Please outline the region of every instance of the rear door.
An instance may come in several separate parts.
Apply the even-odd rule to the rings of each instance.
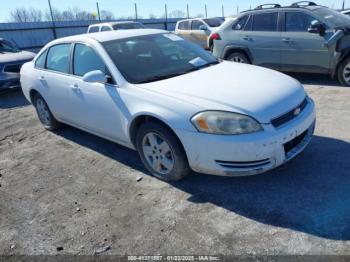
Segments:
[[[332,33],[327,33],[323,36],[318,35],[320,34],[309,33],[308,29],[313,21],[318,20],[310,14],[303,11],[290,11],[285,12],[284,21],[281,43],[282,43],[281,54],[281,68],[283,71],[306,72],[325,73],[329,72],[331,57],[331,53],[326,44]]]
[[[39,91],[47,102],[50,109],[56,118],[66,120],[70,118],[69,110],[67,106],[69,103],[67,99],[69,92],[69,81],[68,77],[69,71],[69,60],[71,48],[71,44],[68,43],[61,44],[55,45],[49,48],[47,52],[47,56],[41,56],[42,59],[46,58],[46,61],[38,61],[38,64],[36,64],[37,71],[36,75],[38,79],[38,85]]]
[[[280,13],[276,11],[272,12],[266,12],[258,13],[250,15],[249,19],[246,24],[244,32],[242,32],[241,36],[241,40],[244,46],[248,47],[253,59],[253,63],[257,65],[263,66],[275,69],[280,69],[281,53],[280,55],[281,41],[281,34],[279,25],[279,21]]]

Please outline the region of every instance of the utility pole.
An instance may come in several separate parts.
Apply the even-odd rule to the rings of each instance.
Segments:
[[[54,39],[58,38],[57,37],[57,35],[55,25],[53,13],[52,9],[51,2],[52,1],[48,0],[48,2],[50,13],[51,18],[52,22],[53,28],[52,27],[53,31]]]
[[[100,11],[99,7],[99,3],[97,2],[96,1],[97,10],[98,18],[99,22],[101,22]]]
[[[224,12],[224,5],[222,5],[222,17],[225,17]]]
[[[138,20],[138,14],[137,9],[137,5],[138,4],[134,3],[135,13],[135,20]]]
[[[207,19],[207,5],[205,3],[205,16]]]
[[[342,10],[345,10],[345,0],[343,0],[342,6]]]
[[[189,19],[190,16],[189,11],[189,5],[187,3],[187,18]]]
[[[167,4],[165,4],[165,30],[168,30],[168,17]]]

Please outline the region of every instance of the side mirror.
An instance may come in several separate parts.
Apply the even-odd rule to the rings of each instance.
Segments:
[[[95,71],[91,71],[85,74],[82,79],[84,80],[82,81],[93,83],[105,83],[107,82],[107,78],[105,74],[102,71],[98,70],[93,70]]]
[[[208,29],[206,25],[200,25],[199,30],[207,31]]]
[[[324,25],[322,25],[319,21],[315,20],[313,21],[312,21],[311,25],[308,29],[308,31],[309,33],[320,34],[321,36],[325,34],[325,29]]]

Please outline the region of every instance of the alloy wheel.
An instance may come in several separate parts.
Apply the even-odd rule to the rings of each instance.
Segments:
[[[45,125],[50,125],[50,114],[48,109],[45,103],[41,98],[37,99],[36,104],[38,115],[40,119],[44,124]]]
[[[174,166],[174,155],[171,148],[165,139],[158,134],[154,132],[148,132],[144,137],[142,143],[142,150],[145,158],[147,162],[152,168],[156,172],[164,175],[169,173],[173,170]]]
[[[347,84],[350,84],[350,63],[349,63],[344,67],[343,72],[343,77]]]

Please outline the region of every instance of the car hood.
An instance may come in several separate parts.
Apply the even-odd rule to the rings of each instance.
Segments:
[[[1,64],[5,63],[9,63],[23,61],[27,61],[33,59],[35,56],[35,54],[31,52],[25,51],[19,51],[21,52],[13,53],[9,53],[11,52],[5,53],[0,53],[0,62]]]
[[[273,70],[255,66],[225,61],[219,64],[173,78],[140,85],[142,87],[164,95],[190,103],[198,107],[198,111],[209,110],[222,110],[240,113],[252,116],[261,123],[270,123],[270,120],[292,109],[300,103],[305,97],[305,91],[301,84],[294,79],[288,76]]]

